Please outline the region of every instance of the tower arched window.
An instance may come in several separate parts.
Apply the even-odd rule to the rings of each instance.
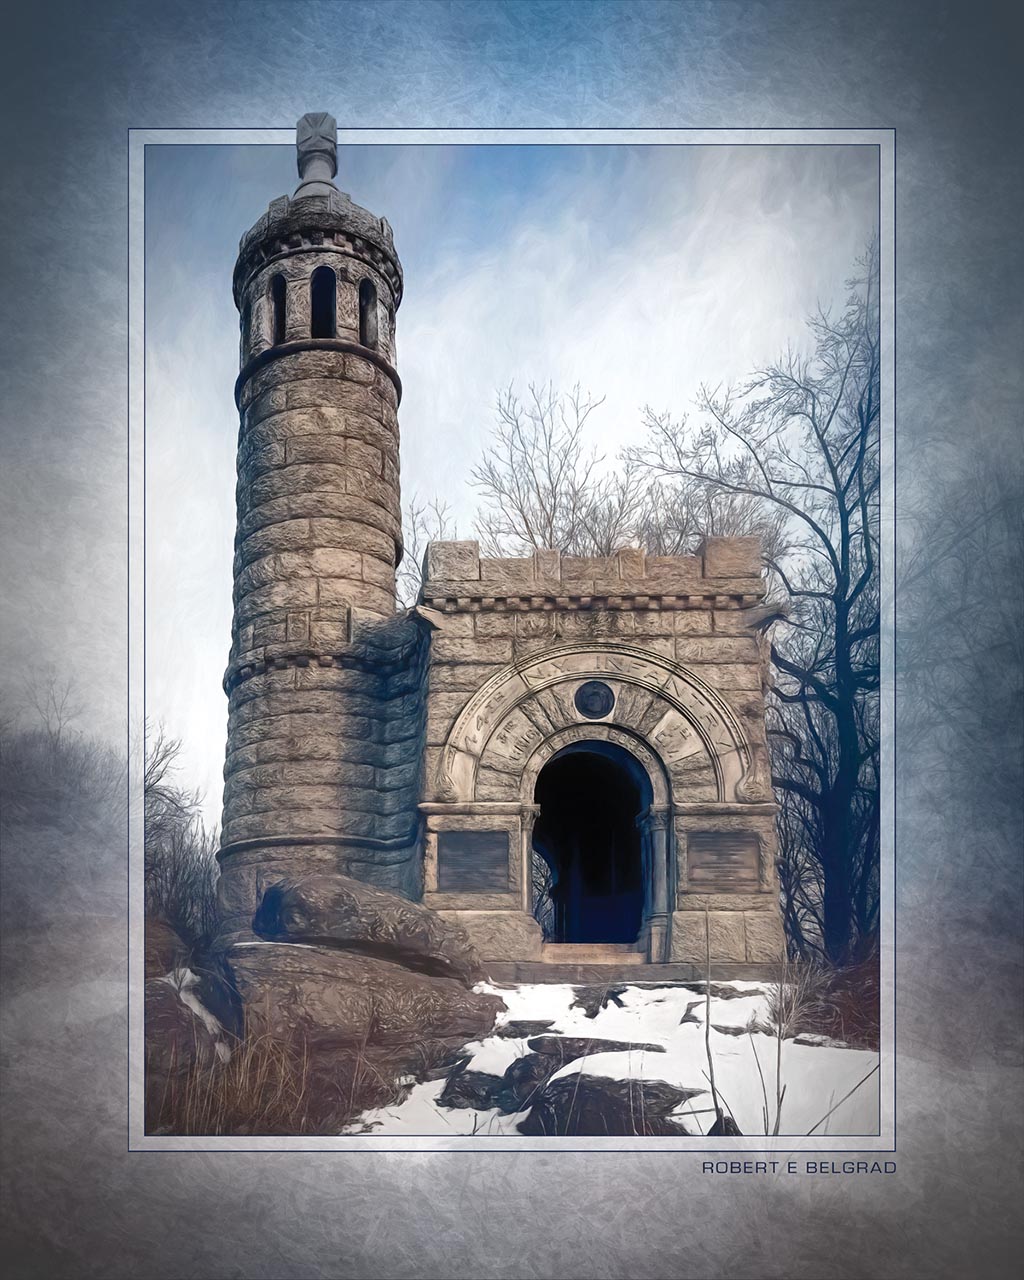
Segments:
[[[378,345],[378,320],[377,293],[374,283],[368,278],[364,278],[361,282],[359,288],[359,340],[361,345],[375,350]]]
[[[337,283],[334,269],[322,265],[313,272],[311,280],[311,337],[316,338],[336,338],[336,295]]]
[[[286,284],[285,277],[279,273],[272,278],[270,291],[272,318],[272,345],[277,346],[285,341],[286,325]]]

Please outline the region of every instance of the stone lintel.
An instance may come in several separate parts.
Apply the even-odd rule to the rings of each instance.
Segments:
[[[778,806],[773,802],[728,802],[709,801],[705,802],[686,802],[678,803],[673,807],[677,816],[739,816],[744,818],[762,816],[771,818],[775,816]]]
[[[480,801],[449,803],[424,801],[418,804],[419,811],[426,815],[469,815],[473,816],[502,815],[518,816],[525,806],[517,802],[498,802]]]

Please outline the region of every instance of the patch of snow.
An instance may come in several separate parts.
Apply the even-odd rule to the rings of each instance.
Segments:
[[[575,996],[575,989],[569,984],[527,984],[505,987],[482,982],[473,987],[476,992],[497,995],[506,1003],[507,1011],[498,1015],[498,1025],[504,1025],[509,1022],[526,1020],[535,1021],[551,1020],[556,1023],[565,1016]]]
[[[466,1067],[467,1070],[501,1076],[514,1061],[530,1052],[525,1039],[498,1037],[489,1037],[484,1040],[471,1042],[465,1046],[465,1051],[472,1055]]]
[[[713,1123],[705,1041],[705,1001],[700,992],[684,986],[642,987],[625,984],[618,1005],[611,1001],[592,1018],[573,1004],[578,991],[569,984],[523,984],[506,987],[482,982],[474,989],[500,996],[508,1008],[497,1018],[499,1028],[512,1021],[551,1021],[549,1034],[659,1044],[665,1052],[638,1050],[601,1052],[564,1064],[554,1078],[577,1075],[657,1081],[703,1092],[678,1108],[675,1114],[692,1133],[705,1134]],[[764,1135],[764,1096],[767,1092],[769,1132],[775,1124],[776,1038],[763,1032],[734,1034],[754,1019],[764,1022],[768,1015],[768,988],[755,982],[715,983],[738,993],[728,998],[712,995],[710,1041],[717,1087],[726,1112],[731,1112],[744,1135]],[[780,1135],[804,1135],[878,1063],[877,1053],[843,1047],[820,1036],[782,1042],[780,1079],[786,1090],[782,1105]],[[527,1113],[503,1116],[497,1111],[439,1107],[444,1080],[415,1084],[405,1098],[392,1106],[365,1113],[345,1133],[371,1131],[375,1134],[518,1136],[517,1124]],[[878,1131],[878,1078],[869,1078],[814,1131],[819,1135],[866,1135]],[[526,1039],[491,1036],[466,1044],[470,1070],[499,1076],[518,1058],[530,1052]],[[683,1022],[689,1006],[691,1019]]]
[[[226,1063],[230,1061],[231,1051],[226,1039],[225,1029],[213,1013],[204,1006],[192,990],[199,982],[198,976],[188,968],[181,968],[173,970],[157,980],[171,986],[181,1002],[203,1025],[214,1041],[214,1049],[219,1062]]]
[[[496,1109],[482,1110],[439,1107],[436,1101],[444,1087],[445,1080],[424,1082],[413,1087],[405,1099],[393,1106],[365,1111],[358,1120],[342,1129],[343,1135],[372,1132],[374,1136],[422,1134],[445,1134],[467,1136],[519,1136],[516,1126],[525,1116],[526,1112],[503,1115]]]
[[[744,1028],[753,1020],[761,1024],[767,1023],[769,1014],[767,997],[757,995],[725,1000],[716,1000],[712,997],[713,1025]],[[703,1022],[705,1015],[705,1002],[703,998],[691,1012]]]

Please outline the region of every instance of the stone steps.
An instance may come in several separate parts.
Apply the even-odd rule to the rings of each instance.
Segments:
[[[541,964],[598,965],[613,964],[617,966],[630,965],[643,965],[646,961],[646,957],[636,949],[634,944],[588,943],[547,943],[542,947]]]
[[[648,964],[641,959],[640,965],[632,961],[605,963],[562,963],[551,961],[483,961],[490,980],[496,984],[547,983],[562,983],[574,985],[653,985],[702,982],[705,976],[704,966],[692,963],[679,962]],[[733,980],[771,982],[778,979],[778,965],[718,962],[712,966],[712,981],[723,982]]]

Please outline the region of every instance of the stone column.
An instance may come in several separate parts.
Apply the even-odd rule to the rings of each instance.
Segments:
[[[670,914],[668,873],[669,835],[671,824],[671,811],[667,806],[650,810],[646,824],[650,842],[651,874],[651,909],[648,925],[649,960],[653,963],[660,963],[667,959]]]
[[[521,826],[522,830],[521,891],[523,909],[532,916],[533,911],[532,890],[532,847],[533,831],[536,820],[540,813],[540,806],[531,804],[522,806]]]

